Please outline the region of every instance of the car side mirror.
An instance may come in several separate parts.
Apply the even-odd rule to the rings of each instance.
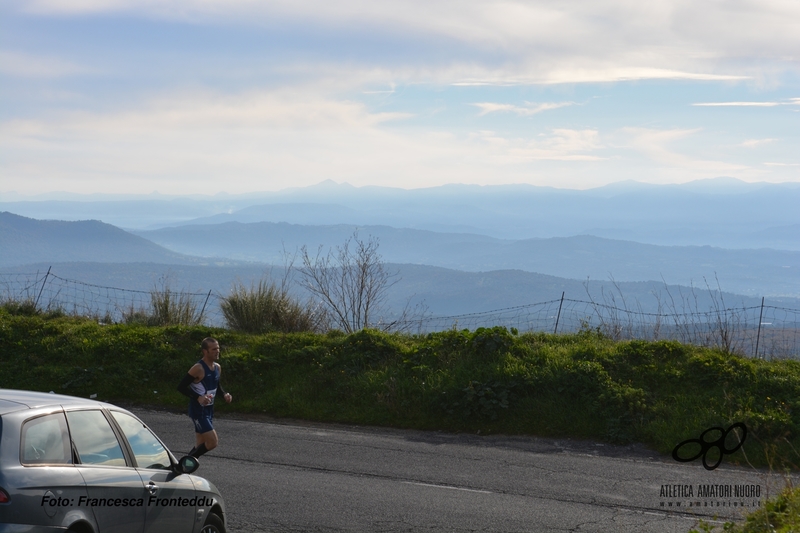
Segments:
[[[176,468],[177,473],[182,474],[190,474],[196,471],[199,467],[199,460],[192,456],[185,456],[180,459]]]

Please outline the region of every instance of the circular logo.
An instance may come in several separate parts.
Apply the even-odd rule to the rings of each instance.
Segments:
[[[721,463],[724,455],[731,454],[735,452],[741,448],[747,436],[747,429],[744,423],[738,422],[725,429],[721,427],[712,427],[706,430],[696,439],[689,439],[680,443],[673,449],[672,454],[673,459],[680,462],[690,462],[702,457],[702,462],[705,469],[710,470],[716,469]],[[741,430],[741,436],[737,445],[732,448],[726,448],[726,440],[729,434],[737,428]],[[699,445],[699,451],[690,457],[680,457],[680,450],[686,446],[692,447],[692,445]],[[714,465],[709,465],[708,460],[708,453],[715,449],[718,451],[718,456]],[[720,432],[720,437],[715,440],[707,440],[706,436],[712,432]]]

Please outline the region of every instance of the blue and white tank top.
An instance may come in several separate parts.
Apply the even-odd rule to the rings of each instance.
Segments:
[[[202,406],[195,400],[190,403],[190,411],[193,411],[197,408],[202,408],[203,410],[212,409],[219,382],[219,371],[216,364],[211,369],[202,359],[197,362],[202,366],[204,372],[204,376],[199,382],[190,384],[190,387],[193,391],[201,396],[209,396],[211,401],[208,405]]]

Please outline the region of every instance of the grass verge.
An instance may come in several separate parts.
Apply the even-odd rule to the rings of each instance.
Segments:
[[[2,343],[0,387],[41,390],[102,399],[182,408],[187,400],[175,390],[178,381],[199,357],[199,341],[209,335],[220,339],[225,386],[237,399],[219,409],[322,421],[455,431],[586,438],[615,443],[640,442],[668,455],[677,442],[698,437],[705,428],[743,422],[749,427],[746,446],[725,460],[779,469],[796,468],[800,443],[800,363],[793,361],[762,361],[672,342],[613,341],[591,330],[572,335],[518,334],[499,328],[441,332],[416,336],[365,330],[351,334],[275,333],[257,335],[199,326],[148,327],[141,325],[103,325],[85,318],[14,313],[0,307],[0,339]]]

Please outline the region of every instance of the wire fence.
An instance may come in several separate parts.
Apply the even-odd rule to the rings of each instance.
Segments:
[[[772,359],[800,358],[800,309],[766,305],[764,298],[760,306],[724,308],[714,308],[707,311],[692,311],[651,313],[619,307],[600,302],[565,298],[563,294],[560,299],[477,313],[424,318],[402,324],[407,329],[423,332],[450,329],[474,329],[480,327],[502,326],[524,332],[572,333],[580,331],[593,330],[616,340],[675,340],[688,344],[718,348],[731,352],[749,356]]]
[[[195,322],[215,326],[223,325],[224,321],[220,306],[220,296],[212,291],[198,293],[182,291],[172,291],[167,288],[159,291],[144,291],[97,285],[61,277],[48,270],[47,272],[0,274],[0,301],[31,302],[38,309],[46,312],[56,310],[69,314],[92,317],[107,323],[121,323],[140,315],[147,315],[153,312],[154,296],[157,292],[196,310]]]
[[[636,339],[649,340],[669,339],[700,346],[713,347],[748,356],[771,359],[800,358],[800,309],[767,305],[764,298],[759,306],[729,308],[712,298],[714,304],[707,310],[694,309],[654,313],[631,309],[604,302],[568,298],[562,293],[561,297],[553,300],[482,312],[445,316],[423,316],[393,324],[394,329],[417,333],[485,327],[502,326],[524,332],[572,333],[584,330],[594,330],[616,340]],[[158,291],[143,291],[104,286],[63,278],[48,270],[47,272],[0,274],[0,301],[30,302],[37,309],[93,317],[102,322],[113,323],[125,322],[139,314],[151,314],[156,304],[154,297]],[[161,294],[197,310],[192,315],[195,322],[213,326],[224,326],[225,320],[220,305],[224,297],[212,291],[198,292],[170,291],[165,287]]]

